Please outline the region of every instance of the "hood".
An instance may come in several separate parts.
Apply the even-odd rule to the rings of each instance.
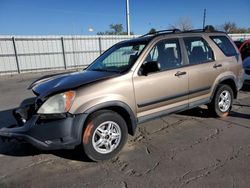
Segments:
[[[84,70],[86,71],[78,72],[68,73],[52,75],[43,77],[37,80],[30,85],[28,89],[32,89],[35,94],[39,96],[39,98],[41,98],[45,97],[54,93],[62,92],[68,90],[74,89],[83,85],[102,80],[116,76],[121,75],[113,72],[91,71]]]

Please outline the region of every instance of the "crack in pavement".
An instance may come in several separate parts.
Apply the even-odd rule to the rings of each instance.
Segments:
[[[146,154],[148,154],[148,155],[152,152],[150,151],[148,146],[146,146]]]
[[[250,127],[247,126],[239,123],[233,122],[228,120],[222,119],[221,118],[219,119],[218,120],[228,123],[235,125],[237,125],[244,128],[249,129],[250,129]]]
[[[204,138],[208,141],[210,139],[216,138],[217,135],[219,135],[220,131],[219,129],[214,129],[214,131],[211,135],[210,133],[208,137],[206,137]]]
[[[222,128],[221,131],[217,129],[212,129],[213,133],[211,134],[210,134],[204,138],[199,138],[192,143],[184,146],[182,147],[178,147],[171,149],[172,154],[170,158],[171,160],[175,160],[174,159],[178,153],[185,151],[187,151],[191,149],[194,149],[194,145],[195,146],[199,144],[203,144],[205,140],[205,142],[207,142],[213,139],[216,139],[218,135],[222,132]]]
[[[159,166],[160,162],[156,162],[153,167],[149,169],[144,172],[144,175],[152,172],[153,171]]]
[[[192,182],[209,175],[213,172],[214,172],[220,168],[224,167],[227,163],[240,157],[241,152],[243,149],[243,147],[241,146],[235,151],[233,147],[233,149],[232,154],[225,158],[225,160],[216,159],[216,162],[206,167],[200,169],[194,170],[189,170],[180,177],[175,178],[181,183],[180,186],[181,187]],[[243,156],[244,158],[244,155]]]
[[[110,162],[113,164],[117,165],[119,170],[120,171],[125,173],[125,175],[137,177],[140,177],[151,173],[156,170],[156,169],[160,164],[161,159],[154,164],[151,168],[149,168],[146,170],[142,172],[139,172],[133,168],[128,169],[129,167],[129,162],[123,161],[118,158],[120,157],[118,157],[112,161]],[[126,170],[127,169],[129,170]]]
[[[128,188],[127,182],[126,181],[122,181],[121,183],[121,185],[122,183],[121,188]]]
[[[15,172],[15,173],[6,174],[2,176],[0,176],[0,179],[8,178],[11,177],[17,173],[17,171],[22,171],[26,169],[31,168],[37,165],[48,162],[54,161],[54,159],[50,159],[48,158],[43,160],[39,160],[36,162],[34,162],[26,166],[21,168],[17,168]]]
[[[156,170],[159,165],[160,165],[160,161],[159,161],[155,163],[152,167],[141,173],[136,171],[135,169],[129,169],[126,173],[128,176],[141,177],[145,175],[149,174]]]

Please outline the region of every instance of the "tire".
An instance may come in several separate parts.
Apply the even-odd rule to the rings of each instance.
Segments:
[[[229,113],[231,109],[233,101],[233,95],[234,95],[232,90],[230,86],[226,85],[219,85],[210,104],[208,104],[208,108],[212,115],[214,115],[218,117],[224,117],[228,116]]]
[[[108,110],[102,110],[92,114],[87,122],[85,129],[83,133],[82,141],[83,149],[85,153],[88,158],[94,161],[101,161],[110,159],[117,155],[121,150],[125,144],[127,140],[128,135],[128,131],[127,126],[125,121],[118,113]]]

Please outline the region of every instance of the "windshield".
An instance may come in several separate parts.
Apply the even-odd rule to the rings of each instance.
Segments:
[[[120,43],[116,45],[115,45],[108,50],[93,62],[86,70],[97,71],[116,72],[120,73],[128,71],[133,65],[139,56],[146,45],[146,42],[127,42],[123,43]]]

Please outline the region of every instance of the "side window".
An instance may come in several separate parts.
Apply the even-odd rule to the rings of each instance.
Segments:
[[[189,64],[199,64],[207,62],[210,62],[214,60],[214,56],[213,52],[211,48],[205,40],[201,37],[193,37],[189,38],[184,38],[184,41],[185,45],[188,55],[189,60]]]
[[[146,61],[157,61],[158,64],[160,68],[160,70],[166,70],[175,68],[180,67],[182,63],[181,56],[179,41],[178,39],[168,39],[159,42],[152,48],[146,59]]]
[[[157,61],[158,55],[158,50],[157,46],[153,46],[155,47],[151,50],[149,56],[148,54],[148,58],[151,60],[149,61]]]
[[[210,36],[210,37],[221,50],[226,56],[233,56],[237,54],[237,53],[234,47],[230,41],[226,36]]]

